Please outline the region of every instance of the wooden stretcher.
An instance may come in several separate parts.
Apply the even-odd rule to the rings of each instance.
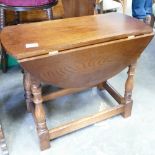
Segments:
[[[137,60],[154,35],[151,27],[131,17],[122,14],[114,13],[109,14],[78,17],[59,20],[13,26],[4,28],[1,34],[1,42],[6,51],[17,59],[24,70],[24,85],[28,110],[32,112],[35,121],[39,139],[41,151],[50,147],[50,140],[79,129],[122,113],[123,118],[131,115],[132,103],[133,103],[132,99],[133,79]],[[62,96],[82,91],[95,86],[96,86],[101,90],[105,89],[118,103],[118,105],[95,114],[63,125],[50,130],[47,128],[46,121],[46,117],[43,105],[44,102]],[[119,73],[127,67],[129,67],[127,79],[125,85],[125,92],[123,97],[108,83],[108,80]],[[62,89],[44,96],[43,97],[41,90],[41,83],[52,84]]]

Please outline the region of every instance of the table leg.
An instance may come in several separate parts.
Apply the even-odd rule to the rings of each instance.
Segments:
[[[27,106],[27,108],[28,112],[32,112],[32,108],[31,110],[32,106],[33,102],[32,103],[32,98],[31,85],[31,81],[30,74],[28,72],[24,71],[23,84],[24,85],[25,95],[24,94]]]
[[[125,84],[125,92],[124,96],[125,102],[125,110],[123,114],[123,118],[124,116],[125,118],[130,116],[131,114],[132,106],[133,102],[132,97],[132,93],[134,80],[134,76],[135,72],[136,64],[133,64],[129,66],[128,75],[128,77]]]
[[[41,86],[40,82],[36,80],[33,78],[31,78],[31,88],[33,96],[34,108],[34,115],[37,128],[37,130],[40,142],[40,146],[41,150],[44,150],[50,147],[50,142],[49,133],[46,123],[46,118],[44,109],[43,105],[42,101],[43,102],[41,91]]]

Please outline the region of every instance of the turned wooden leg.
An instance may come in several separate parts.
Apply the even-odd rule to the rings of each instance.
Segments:
[[[31,80],[30,75],[28,72],[24,71],[23,82],[25,93],[24,97],[25,95],[25,99],[27,107],[28,112],[32,112],[33,101],[32,100],[31,84]]]
[[[0,124],[0,147],[2,151],[2,152],[4,155],[8,155],[9,154],[7,148],[6,141],[5,143],[4,135]]]
[[[46,15],[47,13],[48,20],[52,20],[53,18],[53,13],[52,8],[48,8],[50,9],[46,9]]]
[[[125,104],[125,110],[123,114],[123,118],[124,116],[125,118],[130,116],[131,114],[132,106],[133,102],[132,97],[132,93],[134,80],[134,76],[135,72],[136,64],[133,64],[129,66],[128,75],[128,77],[125,84],[125,92],[124,96]]]
[[[31,78],[31,88],[33,96],[33,101],[35,106],[34,107],[34,111],[35,121],[37,126],[37,130],[40,142],[40,146],[41,150],[44,150],[50,147],[50,142],[49,133],[46,123],[45,113],[44,108],[42,103],[43,101],[41,91],[41,86],[40,82],[36,80],[33,78]]]

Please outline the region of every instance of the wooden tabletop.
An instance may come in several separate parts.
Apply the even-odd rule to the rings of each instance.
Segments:
[[[24,24],[13,26],[6,27],[2,30],[1,35],[1,40],[3,45],[7,52],[19,60],[20,59],[42,55],[50,52],[57,51],[62,51],[68,49],[85,46],[87,45],[110,41],[122,38],[125,38],[134,35],[140,35],[152,33],[152,28],[144,23],[133,18],[122,14],[116,13],[108,13],[110,14],[88,16],[72,18],[58,20],[41,22],[28,24]]]

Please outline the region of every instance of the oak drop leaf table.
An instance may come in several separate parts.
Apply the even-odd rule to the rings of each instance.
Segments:
[[[136,62],[140,55],[151,40],[153,36],[153,32],[151,27],[131,17],[122,14],[114,13],[109,13],[111,14],[86,16],[59,20],[28,24],[23,24],[14,26],[6,27],[2,30],[1,39],[2,44],[6,51],[17,59],[25,72],[24,77],[24,84],[26,100],[28,110],[32,112],[34,117],[38,134],[41,150],[46,149],[50,147],[50,140],[103,120],[119,114],[121,114],[125,117],[131,116],[132,102],[133,77],[134,75]],[[45,110],[44,112],[43,102],[62,96],[78,92],[95,86],[97,86],[100,90],[104,89],[108,91],[111,96],[118,102],[118,105],[100,112],[92,116],[89,116],[55,128],[49,131],[46,124]],[[109,84],[107,80],[122,71],[122,70],[129,66],[128,77],[125,84],[125,93],[123,97]],[[57,86],[62,89],[44,96],[42,95],[41,88],[41,83],[45,83]]]

